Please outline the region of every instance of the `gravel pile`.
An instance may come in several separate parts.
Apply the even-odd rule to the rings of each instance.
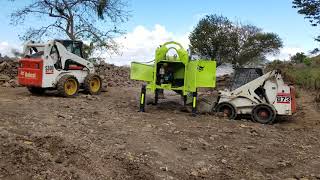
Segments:
[[[0,57],[0,87],[17,87],[18,85],[17,81],[18,67],[18,61],[17,59],[13,59],[6,57]]]
[[[126,66],[116,66],[112,64],[103,63],[99,65],[96,65],[96,70],[99,76],[102,78],[104,86],[109,87],[140,87],[141,83],[141,82],[131,80],[130,77],[130,67]]]

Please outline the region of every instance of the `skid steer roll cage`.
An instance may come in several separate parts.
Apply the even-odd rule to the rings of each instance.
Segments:
[[[56,40],[52,40],[54,41],[48,41],[50,42],[44,44],[40,43],[35,43],[31,41],[27,42],[24,47],[24,51],[23,52],[25,57],[29,57],[33,55],[32,53],[34,50],[35,54],[34,55],[40,54],[38,55],[44,55],[44,59],[42,60],[48,59],[52,50],[52,48],[56,47],[59,56],[58,60],[60,64],[61,62],[61,69],[65,69],[66,67],[66,62],[68,61],[72,61],[86,68],[91,72],[89,73],[95,73],[94,67],[93,63],[92,63],[73,53],[67,50],[67,48],[63,45],[61,41]]]
[[[282,85],[281,86],[285,84],[281,75],[278,70],[273,70],[254,80],[232,91],[227,91],[220,92],[222,97],[225,96],[229,98],[230,100],[241,97],[246,98],[257,104],[262,103],[264,104],[263,99],[268,103],[270,103],[270,101],[264,93],[266,92],[260,92],[263,94],[257,94],[255,91],[259,88],[263,88],[266,81],[274,79],[272,80],[276,81],[277,86],[278,85]],[[262,95],[263,98],[262,98],[258,95]]]

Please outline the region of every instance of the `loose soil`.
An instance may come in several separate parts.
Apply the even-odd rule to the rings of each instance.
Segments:
[[[139,89],[113,87],[99,96],[92,96],[80,95],[75,98],[59,98],[54,92],[50,92],[43,96],[33,96],[24,88],[0,88],[0,179],[260,179],[283,179],[288,178],[299,179],[303,178],[314,179],[320,179],[320,113],[313,101],[314,97],[309,93],[301,93],[302,98],[298,98],[299,112],[294,117],[285,119],[273,125],[264,125],[253,123],[249,121],[232,121],[210,115],[200,115],[192,118],[189,113],[181,112],[179,103],[174,96],[166,100],[162,100],[158,106],[148,105],[146,113],[138,113],[138,99]]]

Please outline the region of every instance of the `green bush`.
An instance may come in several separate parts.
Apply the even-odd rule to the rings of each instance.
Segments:
[[[311,58],[306,58],[304,62],[305,65],[301,64],[295,64],[285,61],[280,61],[278,60],[268,63],[266,67],[266,72],[277,69],[281,70],[285,81],[290,84],[291,83],[306,89],[311,89],[320,91],[320,56],[315,57]]]
[[[267,64],[266,69],[265,68],[266,72],[268,72],[273,70],[277,70],[279,69],[281,70],[286,68],[286,67],[291,65],[291,63],[286,62],[279,60],[275,60]]]
[[[313,61],[309,58],[305,58],[303,62],[305,65],[310,66],[311,66],[312,62]]]
[[[293,68],[286,68],[285,70],[285,74],[289,79],[293,81],[293,83],[298,85],[304,88],[308,88],[319,90],[320,88],[320,68],[318,67],[308,67],[301,69],[296,68],[292,67]]]
[[[315,56],[317,57],[312,58],[312,62],[314,66],[316,66],[320,67],[320,57],[319,56]]]

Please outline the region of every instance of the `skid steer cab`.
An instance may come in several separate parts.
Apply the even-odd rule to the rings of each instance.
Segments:
[[[85,90],[85,92],[94,95],[101,93],[102,83],[101,78],[95,74],[94,64],[83,58],[83,50],[82,48],[83,44],[81,41],[59,40],[53,40],[43,44],[31,42],[26,43],[24,47],[24,54],[23,58],[19,60],[18,79],[19,84],[27,87],[32,94],[41,94],[48,90],[57,90],[60,95],[66,97],[71,97],[76,96],[80,88]]]
[[[216,84],[216,62],[209,60],[190,60],[188,52],[182,47],[182,45],[176,42],[167,42],[156,49],[154,64],[149,64],[137,62],[131,62],[131,79],[135,80],[144,81],[147,85],[142,86],[140,101],[140,111],[145,112],[146,93],[147,89],[150,92],[155,94],[154,104],[158,104],[159,93],[160,91],[167,90],[173,91],[181,95],[184,100],[184,105],[185,105],[188,97],[192,97],[192,111],[194,116],[196,114],[197,98],[197,89],[204,87],[213,88]]]

